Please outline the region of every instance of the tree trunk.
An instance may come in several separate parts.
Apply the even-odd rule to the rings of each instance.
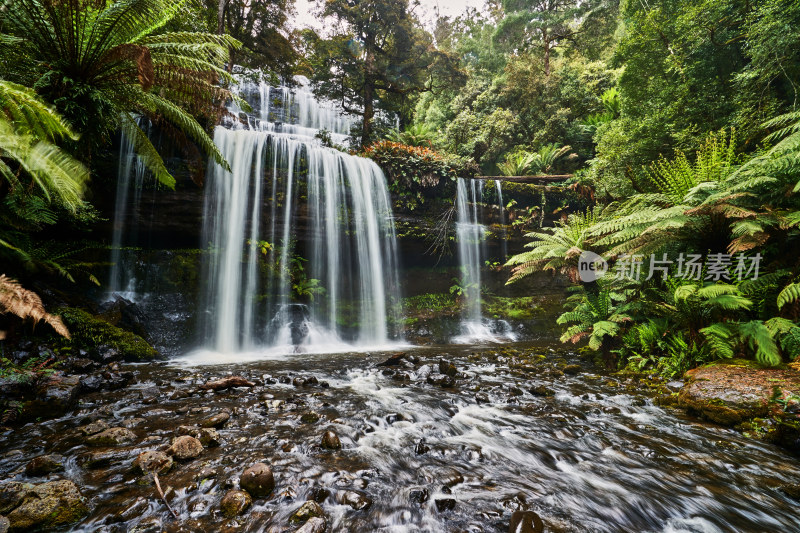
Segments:
[[[546,29],[543,32],[544,56],[544,64],[545,76],[548,77],[550,76],[550,57],[551,49],[550,42],[548,39],[548,35]]]
[[[227,0],[219,0],[218,7],[218,13],[217,20],[218,24],[217,29],[217,33],[220,35],[224,34],[224,19],[225,11],[227,3]]]
[[[366,81],[364,89],[364,104],[362,128],[361,146],[365,148],[369,145],[372,132],[372,121],[374,114],[373,98],[374,96],[374,89],[370,80]]]

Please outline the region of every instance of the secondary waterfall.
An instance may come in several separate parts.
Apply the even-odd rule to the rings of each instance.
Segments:
[[[453,339],[454,343],[495,342],[511,340],[515,338],[508,323],[502,320],[492,321],[483,317],[481,306],[481,272],[482,262],[487,255],[485,246],[486,228],[480,221],[478,205],[483,195],[484,184],[482,180],[466,180],[459,177],[457,184],[455,205],[457,214],[456,225],[456,236],[458,247],[458,257],[461,274],[460,282],[461,296],[464,301],[461,324],[461,334]]]
[[[214,140],[231,167],[230,173],[215,163],[209,165],[204,214],[204,242],[209,248],[205,293],[207,348],[227,353],[270,347],[283,351],[336,351],[353,346],[381,346],[396,336],[399,302],[396,241],[390,199],[384,174],[375,163],[322,145],[319,133],[324,129],[335,144],[345,144],[351,123],[334,108],[322,105],[305,89],[272,88],[266,85],[241,84],[240,93],[257,112],[246,114],[235,110],[243,120],[215,128]]]

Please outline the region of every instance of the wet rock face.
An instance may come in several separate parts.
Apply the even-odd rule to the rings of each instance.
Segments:
[[[34,399],[26,403],[21,417],[27,420],[39,418],[51,418],[61,416],[65,414],[74,407],[80,390],[80,378],[76,376],[60,376],[54,375],[37,388]]]
[[[44,455],[33,458],[26,466],[25,470],[26,476],[40,476],[64,470],[64,458],[58,455]]]
[[[794,396],[800,395],[800,373],[790,370],[765,369],[755,367],[749,362],[740,363],[736,359],[722,364],[714,364],[689,371],[686,375],[688,381],[678,394],[677,403],[679,407],[720,425],[733,426],[747,420],[772,415],[780,415],[784,412],[781,403],[774,400],[784,400],[785,404]]]
[[[240,486],[255,498],[264,498],[270,495],[274,489],[275,485],[273,473],[267,465],[263,463],[256,463],[244,471],[240,478]]]
[[[174,439],[168,451],[175,459],[182,460],[189,460],[198,457],[203,451],[202,443],[197,439],[191,436],[185,435]]]
[[[298,523],[303,523],[314,517],[324,517],[324,512],[321,506],[316,501],[306,501],[294,512],[290,519],[290,521]]]
[[[229,490],[222,499],[220,505],[223,515],[230,518],[240,515],[252,504],[252,498],[249,493],[242,490]]]
[[[326,523],[324,519],[315,517],[309,519],[305,524],[298,529],[295,533],[320,533],[324,532],[326,527]]]
[[[37,529],[53,529],[73,523],[88,514],[89,510],[83,497],[75,484],[68,480],[60,480],[33,486],[25,485],[16,488],[23,494],[14,498],[19,502],[7,516],[12,531],[17,531]]]

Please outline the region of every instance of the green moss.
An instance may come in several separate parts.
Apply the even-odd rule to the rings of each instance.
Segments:
[[[525,297],[513,298],[505,297],[491,296],[486,298],[483,302],[484,311],[486,315],[496,318],[501,318],[515,320],[526,320],[534,318],[543,311],[536,303],[534,297]]]
[[[80,309],[74,308],[62,308],[58,313],[70,331],[72,339],[66,342],[65,349],[83,349],[89,351],[95,350],[99,345],[108,345],[118,350],[122,358],[128,361],[150,361],[159,356],[157,351],[138,335],[121,329]]]

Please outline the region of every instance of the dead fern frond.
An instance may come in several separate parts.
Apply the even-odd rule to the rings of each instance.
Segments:
[[[69,331],[58,316],[47,313],[39,296],[35,293],[22,287],[17,281],[2,274],[0,278],[0,313],[11,313],[24,320],[30,318],[36,323],[43,320],[47,323],[60,335],[68,339],[70,338]]]

